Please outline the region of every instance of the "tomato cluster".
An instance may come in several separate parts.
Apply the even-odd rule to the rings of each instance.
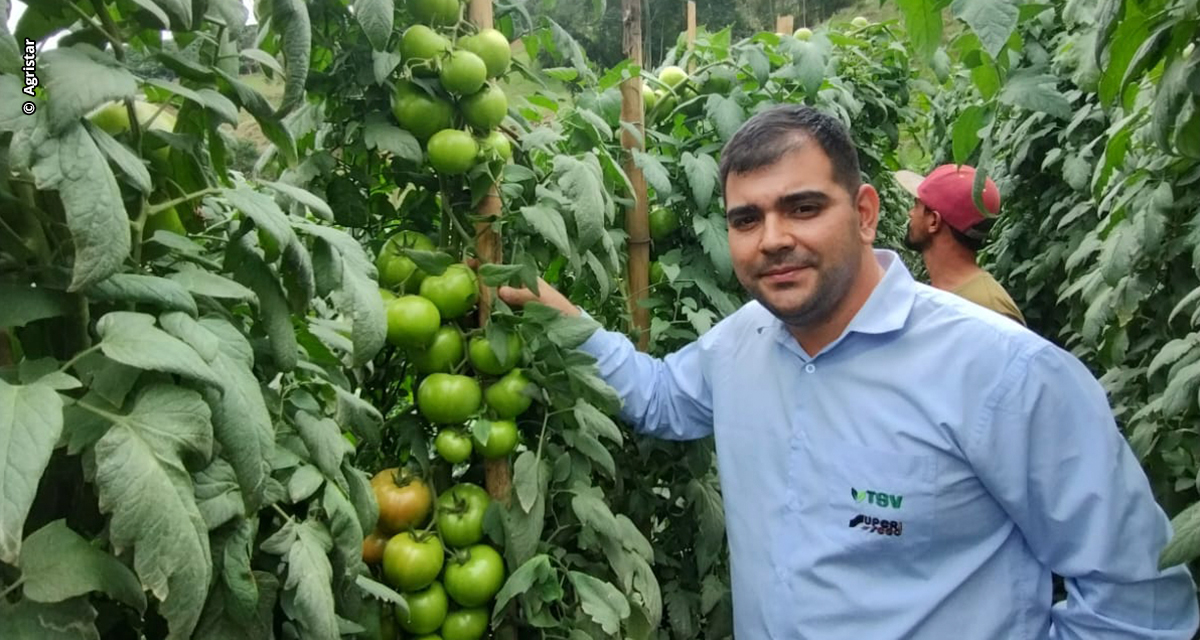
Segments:
[[[430,166],[443,175],[463,175],[482,162],[502,164],[512,158],[511,140],[497,128],[507,114],[508,100],[504,91],[494,82],[507,74],[511,61],[511,45],[501,32],[490,28],[456,38],[461,10],[458,0],[410,0],[409,11],[423,23],[410,26],[403,34],[399,52],[409,75],[397,81],[392,99],[392,112],[398,123],[424,144]]]
[[[431,489],[423,480],[397,467],[378,472],[372,481],[380,513],[376,530],[363,541],[363,560],[369,564],[381,566],[384,581],[403,595],[408,609],[396,607],[395,622],[406,632],[419,635],[440,633],[442,640],[477,640],[486,634],[490,619],[487,604],[501,588],[506,574],[502,556],[495,548],[483,542],[484,515],[491,501],[485,490],[477,485],[464,482],[455,485],[438,497],[435,505]]]

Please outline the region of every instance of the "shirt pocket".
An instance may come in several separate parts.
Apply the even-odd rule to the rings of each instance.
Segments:
[[[936,459],[932,456],[903,454],[840,443],[830,450],[818,452],[812,459],[817,475],[816,483],[827,497],[813,506],[825,523],[821,528],[832,540],[835,549],[858,553],[875,551],[886,554],[902,551],[914,555],[926,550],[933,538],[937,508]]]

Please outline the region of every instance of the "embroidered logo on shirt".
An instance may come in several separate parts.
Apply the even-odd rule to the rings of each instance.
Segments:
[[[875,491],[859,491],[855,488],[851,488],[851,494],[856,502],[865,502],[886,508],[900,509],[903,501],[903,495],[891,494]]]
[[[855,528],[880,535],[895,536],[897,537],[903,535],[903,522],[899,521],[882,519],[862,514],[858,514],[851,519],[849,523],[849,528]]]

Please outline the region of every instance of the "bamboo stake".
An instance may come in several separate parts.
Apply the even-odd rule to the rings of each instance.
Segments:
[[[687,43],[687,50],[690,54],[694,50],[697,30],[696,23],[696,4],[694,0],[689,0],[687,3],[686,17],[687,33],[686,37]],[[695,70],[695,63],[694,59],[689,59],[688,69],[689,75]]]
[[[643,173],[634,161],[633,151],[643,149],[644,129],[644,108],[641,78],[633,77],[621,83],[622,102],[621,119],[631,124],[637,135],[623,127],[622,144],[627,151],[624,167],[633,189],[635,205],[626,212],[626,228],[629,238],[629,253],[627,278],[633,329],[638,335],[637,345],[640,350],[646,351],[649,344],[650,311],[639,303],[646,299],[649,285],[649,256],[650,242],[648,224],[648,198],[646,182]],[[642,66],[642,16],[640,0],[622,0],[624,30],[623,53],[637,65]]]

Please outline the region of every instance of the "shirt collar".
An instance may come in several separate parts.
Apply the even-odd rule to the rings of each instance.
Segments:
[[[836,346],[850,333],[883,334],[903,329],[908,319],[916,296],[916,284],[911,274],[897,253],[891,250],[875,249],[873,253],[880,266],[884,268],[884,274],[881,280],[875,287],[863,306],[857,313],[840,336],[821,351],[828,351]],[[777,339],[787,345],[799,346],[782,321],[772,315],[768,326],[774,329]]]

